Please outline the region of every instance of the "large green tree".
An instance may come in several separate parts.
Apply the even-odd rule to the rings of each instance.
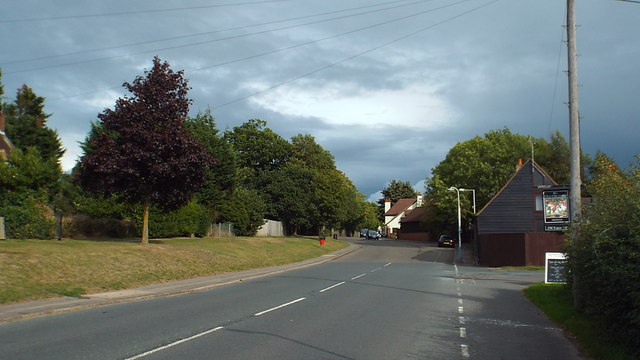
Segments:
[[[408,198],[415,198],[417,195],[417,193],[409,181],[402,181],[394,179],[389,182],[388,186],[381,190],[382,196],[378,201],[378,215],[382,220],[384,216],[384,211],[386,199],[390,199],[392,205],[396,203],[399,199]]]
[[[117,100],[114,109],[107,109],[98,116],[100,122],[84,147],[85,152],[77,166],[77,178],[80,184],[89,191],[106,195],[119,194],[132,203],[143,204],[143,221],[142,244],[148,243],[148,205],[153,204],[165,211],[175,210],[187,204],[206,179],[206,169],[216,161],[198,141],[189,135],[184,126],[191,100],[187,98],[188,86],[182,71],[174,72],[167,63],[155,57],[151,70],[145,71],[145,77],[139,76],[131,83],[125,83],[124,87],[132,93],[131,97],[126,96]]]
[[[45,99],[35,94],[33,90],[25,84],[17,92],[15,101],[12,103],[6,103],[2,106],[6,122],[6,132],[15,147],[24,151],[29,147],[35,147],[43,159],[55,158],[58,161],[64,153],[59,136],[55,130],[47,127],[46,122],[50,115],[44,112],[44,105]]]
[[[311,184],[314,175],[313,171],[298,164],[293,163],[289,163],[277,171],[271,172],[270,180],[263,189],[265,197],[270,205],[267,210],[267,214],[269,218],[276,219],[283,222],[288,232],[295,235],[314,226],[312,214],[313,202]]]
[[[236,153],[232,149],[229,143],[219,134],[214,117],[209,109],[203,113],[200,113],[186,121],[185,126],[188,132],[205,147],[208,153],[218,160],[216,164],[208,168],[205,182],[197,194],[197,198],[199,203],[218,214],[222,205],[230,199],[238,182],[238,174]]]
[[[241,180],[248,186],[252,188],[257,188],[264,174],[270,171],[277,170],[286,163],[289,158],[291,152],[290,143],[279,135],[266,126],[268,122],[258,119],[251,119],[241,125],[225,132],[224,139],[230,143],[237,155]]]

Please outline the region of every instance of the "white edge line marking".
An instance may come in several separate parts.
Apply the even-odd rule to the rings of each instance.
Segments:
[[[261,312],[254,314],[254,316],[260,316],[275,310],[288,306],[301,301],[305,300],[306,298],[303,297],[278,306],[274,307],[270,309],[265,310]]]
[[[389,263],[385,264],[384,267],[386,267],[392,264],[390,261]]]
[[[468,346],[463,344],[461,346],[461,351],[462,357],[466,359],[469,358],[470,355],[469,354]]]
[[[460,338],[466,338],[466,328],[461,327],[460,330]]]
[[[174,346],[190,341],[197,338],[223,329],[223,327],[218,327],[211,329],[189,337],[174,342],[148,351],[126,359],[124,360],[134,360],[139,359]]]
[[[458,303],[462,305],[463,304],[463,300],[462,299],[458,299]]]
[[[465,320],[464,316],[459,316],[459,323],[463,325],[465,324]]]
[[[382,269],[383,268],[376,268],[370,271],[372,273]]]
[[[464,308],[461,306],[459,307],[458,308],[459,313],[461,313],[461,315],[464,311]]]
[[[351,279],[351,280],[355,280],[359,278],[368,275],[366,274],[361,274],[352,278]]]
[[[338,283],[321,290],[318,292],[322,292],[321,293],[336,287],[342,285],[346,283],[345,281]]]

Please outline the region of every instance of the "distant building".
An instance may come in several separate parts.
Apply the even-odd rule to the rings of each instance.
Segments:
[[[385,199],[385,211],[384,215],[385,219],[385,226],[387,230],[387,236],[392,237],[397,235],[401,225],[400,221],[410,211],[422,205],[422,194],[418,192],[416,198],[409,198],[399,199],[392,207],[390,199]]]
[[[400,221],[400,228],[397,235],[397,239],[428,242],[431,239],[430,234],[424,223],[428,211],[426,207],[415,207],[417,208],[405,212],[405,216]]]

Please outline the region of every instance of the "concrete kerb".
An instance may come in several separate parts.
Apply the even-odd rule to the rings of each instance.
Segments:
[[[273,275],[293,270],[314,266],[337,259],[361,248],[357,245],[350,245],[349,247],[312,259],[290,264],[216,275],[206,276],[160,284],[156,284],[138,288],[106,292],[87,295],[79,298],[67,297],[5,305],[0,305],[0,323],[4,323],[67,312],[114,304],[144,300],[154,298],[176,296],[191,293],[200,292],[235,283]]]

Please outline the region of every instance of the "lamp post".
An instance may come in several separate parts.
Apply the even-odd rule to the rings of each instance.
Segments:
[[[460,188],[459,191],[470,191],[472,192],[473,200],[473,213],[476,214],[476,202],[475,189],[468,189]]]
[[[461,238],[461,218],[460,197],[460,189],[457,188],[452,186],[453,187],[448,188],[448,191],[456,191],[457,195],[457,200],[458,222],[458,257],[460,261],[462,259]]]

